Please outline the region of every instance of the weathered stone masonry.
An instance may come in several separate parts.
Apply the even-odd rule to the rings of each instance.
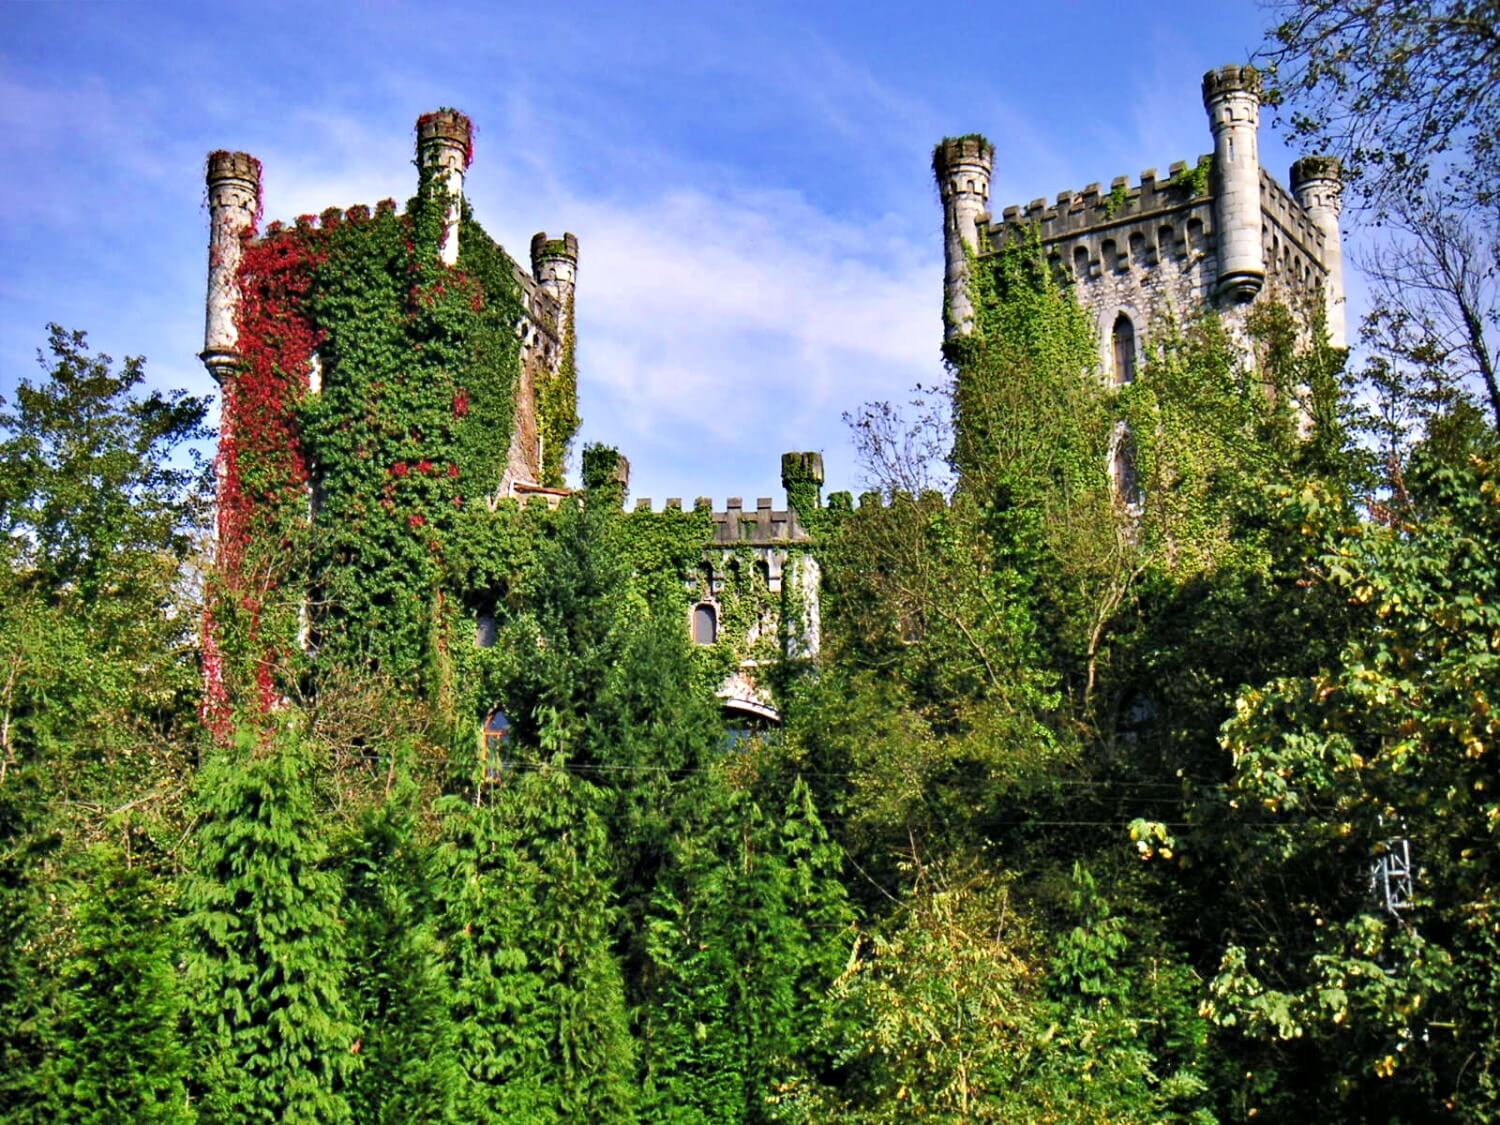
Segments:
[[[1078,300],[1096,319],[1101,373],[1118,378],[1111,336],[1122,315],[1130,322],[1137,348],[1149,343],[1155,328],[1171,317],[1180,321],[1203,309],[1218,309],[1234,327],[1262,293],[1283,301],[1298,312],[1310,301],[1322,303],[1332,344],[1345,347],[1343,272],[1338,220],[1340,184],[1338,163],[1329,157],[1306,157],[1292,166],[1290,193],[1260,164],[1258,148],[1260,77],[1253,67],[1229,66],[1208,73],[1203,80],[1203,97],[1215,150],[1194,167],[1173,163],[1165,180],[1150,168],[1135,181],[1116,177],[1107,192],[1098,183],[1019,206],[1005,206],[997,217],[987,207],[995,148],[975,135],[943,141],[934,155],[934,169],[944,206],[946,272],[944,302],[945,326],[949,339],[972,331],[973,313],[969,291],[970,262],[993,254],[1009,242],[1035,235],[1056,270],[1075,281]]]

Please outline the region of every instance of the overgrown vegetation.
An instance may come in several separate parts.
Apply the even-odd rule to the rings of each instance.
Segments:
[[[628,512],[614,449],[584,451],[584,488],[556,508],[487,500],[504,460],[518,361],[508,260],[468,221],[458,270],[437,263],[430,184],[406,212],[329,214],[255,243],[244,323],[268,337],[240,374],[234,472],[221,480],[217,570],[201,582],[207,479],[189,451],[203,435],[203,402],[141,391],[141,362],[89,355],[83,335],[53,329],[41,380],[22,384],[0,440],[0,1118],[7,1121],[1232,1122],[1500,1120],[1498,739],[1500,450],[1484,414],[1461,402],[1430,410],[1388,467],[1369,451],[1391,418],[1363,416],[1313,317],[1263,301],[1244,325],[1248,355],[1214,317],[1163,326],[1129,385],[1098,379],[1092,327],[1034,247],[1013,246],[975,266],[975,332],[949,344],[950,376],[911,425],[881,403],[855,418],[856,443],[883,492],[820,502],[818,473],[796,454],[784,466],[792,508],[815,539],[787,561],[822,565],[822,646],[815,660],[799,640],[806,591],[786,578],[777,594],[745,547],[716,546],[708,511]],[[746,665],[777,692],[781,730],[727,743],[715,690]],[[710,596],[720,612],[715,644],[688,644],[689,607]],[[314,349],[323,359],[318,396],[300,381]]]

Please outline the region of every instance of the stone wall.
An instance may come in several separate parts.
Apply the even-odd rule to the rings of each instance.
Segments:
[[[561,324],[562,309],[558,300],[543,289],[530,273],[516,263],[514,274],[525,312],[516,327],[521,349],[521,371],[515,397],[515,416],[506,467],[497,491],[499,497],[517,495],[517,486],[541,481],[541,452],[535,394],[541,381],[557,371],[562,357]]]
[[[973,315],[967,308],[970,261],[995,254],[1014,241],[1037,239],[1058,275],[1075,283],[1078,300],[1097,322],[1101,373],[1109,377],[1113,367],[1112,330],[1122,313],[1131,321],[1138,350],[1148,345],[1168,319],[1180,323],[1209,308],[1220,311],[1230,332],[1239,336],[1249,309],[1257,299],[1273,299],[1289,305],[1309,327],[1318,303],[1326,310],[1329,340],[1344,347],[1344,300],[1338,226],[1340,173],[1336,160],[1306,156],[1293,167],[1290,192],[1260,165],[1258,145],[1260,75],[1253,67],[1228,65],[1203,76],[1203,99],[1215,150],[1193,164],[1173,163],[1165,179],[1149,168],[1135,181],[1118,176],[1107,191],[1099,184],[987,213],[969,216],[974,206],[988,199],[995,149],[977,134],[943,140],[934,152],[934,172],[944,207],[945,259],[944,315],[949,339],[972,331]],[[969,224],[975,226],[976,242],[967,239]]]
[[[1219,269],[1212,188],[1195,191],[1187,163],[1174,163],[1167,179],[1159,179],[1154,168],[1141,173],[1138,183],[1118,176],[1106,193],[1099,184],[1059,193],[1053,202],[1038,199],[1025,206],[1006,206],[998,220],[990,216],[985,227],[990,255],[1012,241],[1030,238],[1033,227],[1049,261],[1060,274],[1076,282],[1079,302],[1094,318],[1100,343],[1101,371],[1111,371],[1110,337],[1115,320],[1122,312],[1132,319],[1140,347],[1150,340],[1153,328],[1171,317],[1179,322],[1208,307],[1221,307],[1232,324],[1243,316],[1243,309],[1215,297]],[[1328,272],[1323,265],[1325,235],[1275,177],[1260,171],[1267,296],[1298,306],[1319,294]]]

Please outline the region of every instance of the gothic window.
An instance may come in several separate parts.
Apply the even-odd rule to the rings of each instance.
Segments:
[[[715,644],[717,640],[718,624],[716,607],[712,604],[704,602],[694,606],[692,620],[692,639],[694,644],[707,646]]]
[[[1137,471],[1135,444],[1128,428],[1122,423],[1117,429],[1110,457],[1111,480],[1116,501],[1131,509],[1140,509],[1143,499]]]
[[[1116,318],[1112,332],[1113,360],[1113,382],[1118,386],[1130,383],[1135,379],[1136,359],[1136,346],[1135,329],[1129,316],[1122,312]]]
[[[503,711],[496,710],[488,716],[482,729],[486,777],[491,780],[496,780],[502,777],[509,763],[508,745],[511,734],[511,723]]]

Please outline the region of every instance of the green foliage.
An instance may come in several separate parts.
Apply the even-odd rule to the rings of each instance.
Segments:
[[[1213,168],[1213,157],[1204,155],[1191,167],[1184,166],[1174,173],[1168,183],[1169,187],[1182,193],[1185,198],[1194,199],[1206,195],[1211,184]]]
[[[0,600],[6,607],[0,621],[0,779],[30,791],[26,807],[34,813],[52,798],[102,799],[102,795],[146,788],[183,766],[169,745],[176,723],[193,714],[199,682],[188,657],[194,640],[193,602],[181,572],[195,551],[206,513],[206,474],[188,449],[204,435],[205,401],[176,393],[139,394],[144,362],[129,358],[117,373],[109,356],[89,354],[84,334],[51,326],[42,382],[19,381],[14,410],[0,415]]]
[[[703,819],[677,840],[671,872],[657,887],[644,925],[646,959],[640,1035],[646,1046],[646,1120],[724,1122],[767,1120],[775,1100],[770,1093],[801,1079],[816,1060],[814,1036],[820,1025],[824,994],[843,964],[852,938],[851,913],[838,878],[841,858],[822,826],[805,783],[795,782],[781,820],[769,819],[747,796],[722,789],[698,810]]]
[[[457,1037],[457,1056],[465,1077],[459,1112],[462,1120],[536,1122],[628,1120],[631,1099],[632,1048],[626,1024],[623,985],[610,943],[614,908],[603,824],[597,813],[600,791],[558,764],[521,772],[477,806],[454,797],[443,800],[444,835],[433,866]]]
[[[1498,658],[1494,642],[1500,623],[1490,599],[1498,581],[1492,551],[1500,493],[1492,453],[1462,461],[1420,460],[1409,478],[1410,502],[1389,524],[1344,525],[1315,489],[1289,498],[1285,518],[1302,529],[1316,560],[1313,579],[1349,605],[1343,643],[1310,675],[1285,677],[1241,691],[1223,735],[1236,767],[1225,797],[1233,819],[1255,825],[1264,870],[1245,891],[1281,922],[1269,938],[1239,932],[1227,950],[1206,1009],[1217,1021],[1274,1042],[1306,1038],[1337,1043],[1340,1065],[1324,1075],[1330,1106],[1395,1106],[1415,1120],[1419,1106],[1442,1102],[1462,1120],[1493,1121],[1500,1112],[1500,1065],[1487,996],[1494,987],[1497,805],[1492,790]],[[1416,899],[1398,918],[1384,912],[1370,885],[1369,869],[1399,838],[1409,840],[1416,858]]]
[[[326,845],[313,802],[312,764],[300,740],[289,732],[271,745],[256,747],[247,738],[209,763],[199,778],[200,818],[193,861],[183,892],[188,952],[185,981],[193,1004],[197,1077],[204,1117],[212,1121],[333,1122],[352,1119],[343,1091],[357,1060],[344,985],[346,955],[339,912],[340,886],[324,865]]]
[[[1026,1120],[1020,1099],[1008,1095],[1025,1071],[1034,1033],[1036,971],[1017,950],[1025,936],[1017,933],[1004,884],[983,872],[947,873],[923,870],[886,923],[865,936],[832,992],[839,1013],[827,1026],[828,1047],[847,1074],[841,1088],[797,1087],[791,1093],[803,1119],[860,1122],[897,1122],[923,1118],[950,1122]]]
[[[1443,191],[1462,203],[1489,209],[1500,158],[1492,124],[1500,110],[1500,68],[1493,45],[1500,9],[1493,0],[1425,0],[1388,5],[1365,0],[1283,0],[1274,6],[1280,21],[1268,31],[1266,56],[1271,64],[1272,83],[1267,100],[1295,108],[1289,119],[1295,135],[1317,143],[1345,159],[1366,197],[1378,205],[1441,181]]]
[[[77,882],[65,888],[66,938],[51,1001],[39,1019],[45,1062],[23,1078],[36,1100],[8,1120],[54,1120],[102,1125],[115,1121],[183,1123],[195,1120],[185,1096],[189,1057],[180,1037],[179,1021],[183,1007],[165,887],[143,867],[129,865],[124,855],[107,845],[97,845],[85,856],[74,876]]]
[[[574,299],[570,293],[559,315],[563,325],[561,347],[557,370],[544,376],[537,393],[538,426],[542,445],[542,470],[541,483],[550,487],[563,487],[567,454],[581,421],[577,412],[577,349]]]
[[[410,780],[402,775],[387,800],[366,813],[348,856],[346,946],[351,952],[346,987],[361,1065],[352,1077],[346,1095],[354,1120],[365,1122],[457,1122],[462,1076],[457,1063],[457,1030],[452,1020],[448,986],[425,883],[425,852],[417,832],[417,794]]]
[[[509,259],[471,218],[463,222],[459,270],[445,268],[435,257],[448,196],[435,181],[427,180],[405,218],[388,211],[323,229],[326,257],[317,265],[309,301],[313,320],[322,332],[323,390],[303,403],[302,433],[319,478],[314,539],[314,578],[323,608],[314,622],[320,662],[328,674],[375,664],[394,677],[412,677],[445,643],[451,624],[434,592],[447,580],[454,534],[466,505],[480,504],[497,483],[507,455],[520,360],[513,325],[521,310]]]
[[[1111,190],[1102,205],[1102,210],[1106,218],[1112,217],[1122,209],[1128,202],[1128,190],[1124,184],[1117,183],[1112,185]]]
[[[120,372],[113,372],[111,356],[89,354],[85,334],[49,324],[49,357],[37,354],[46,377],[38,384],[22,378],[17,388],[15,409],[0,416],[6,437],[0,455],[0,521],[8,565],[56,599],[68,597],[77,605],[141,594],[129,580],[149,574],[158,555],[185,556],[202,519],[206,497],[201,463],[176,457],[191,442],[205,438],[206,401],[180,392],[138,394],[144,375],[144,360],[127,357]]]
[[[140,392],[144,365],[134,358],[115,371],[108,356],[89,354],[83,334],[52,326],[40,381],[19,380],[14,407],[0,416],[0,938],[0,1098],[16,1120],[55,1120],[64,1105],[84,1119],[110,1097],[170,1120],[175,1064],[169,1044],[140,1027],[154,1015],[165,1017],[175,1001],[157,973],[158,957],[170,956],[149,929],[169,895],[150,875],[182,830],[180,796],[194,759],[190,740],[201,685],[193,657],[197,602],[185,577],[205,515],[204,476],[188,447],[203,434],[204,402],[178,394]],[[112,1037],[130,1026],[139,1038],[140,1071],[135,1082],[118,1067],[125,1055],[93,1060],[70,1044]],[[104,838],[133,852],[129,870],[86,848]],[[97,969],[99,989],[119,989],[113,1000],[90,989],[89,967]],[[119,1027],[106,1012],[109,1003],[119,1003]],[[99,876],[95,892],[84,891],[90,872]],[[119,929],[106,934],[113,913]]]

